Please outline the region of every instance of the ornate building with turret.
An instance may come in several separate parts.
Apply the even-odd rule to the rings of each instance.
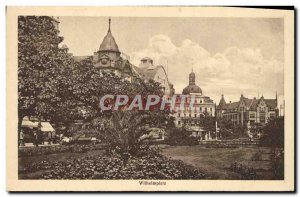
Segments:
[[[240,100],[236,102],[232,102],[226,103],[223,93],[218,106],[217,107],[217,119],[226,119],[231,121],[235,124],[248,125],[252,125],[255,123],[259,123],[263,124],[267,123],[269,119],[274,118],[278,116],[277,97],[277,92],[275,99],[265,99],[263,96],[258,99],[256,98],[250,99],[245,97],[241,94]]]
[[[101,44],[98,51],[94,52],[93,56],[79,56],[73,58],[77,61],[80,61],[86,58],[92,57],[95,68],[98,68],[99,70],[110,71],[114,72],[116,75],[130,81],[136,77],[140,77],[146,81],[153,80],[160,83],[163,91],[165,95],[173,95],[174,91],[173,84],[169,82],[167,74],[163,66],[159,65],[154,65],[153,60],[150,58],[146,57],[141,60],[141,64],[139,66],[135,66],[129,62],[129,57],[120,51],[115,39],[112,34],[111,27],[111,19],[109,19],[108,31]]]
[[[126,79],[131,80],[134,74],[132,68],[133,65],[128,60],[121,56],[121,53],[117,44],[114,37],[113,37],[110,26],[111,26],[111,19],[109,19],[109,24],[108,31],[101,44],[98,51],[94,53],[93,58],[93,62],[95,67],[103,70],[108,70],[113,71],[116,75]]]

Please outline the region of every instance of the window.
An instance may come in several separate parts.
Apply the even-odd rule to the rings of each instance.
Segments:
[[[259,116],[261,124],[262,122],[263,124],[266,120],[265,117],[265,113],[264,112],[260,112]]]
[[[184,112],[184,117],[186,117],[186,114]]]
[[[270,113],[270,118],[273,119],[275,118],[275,113]]]
[[[189,114],[189,117],[191,117],[191,114]]]
[[[180,115],[182,114],[178,113],[178,117],[182,116]]]
[[[182,124],[181,123],[181,121],[178,121],[178,125]]]
[[[205,107],[205,112],[207,112],[207,107]]]
[[[202,111],[202,107],[200,107],[200,111]]]
[[[108,62],[108,58],[102,58],[101,61],[102,64],[107,64]]]
[[[210,111],[212,111],[212,108],[210,108]]]
[[[202,100],[200,100],[200,103],[202,103]]]
[[[197,114],[194,114],[194,117],[197,117]]]
[[[254,117],[255,119],[255,113],[250,113],[249,117],[253,119]]]

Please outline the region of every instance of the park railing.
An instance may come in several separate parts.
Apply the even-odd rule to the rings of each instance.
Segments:
[[[246,140],[248,141],[244,140],[200,140],[199,143],[199,145],[224,145],[222,144],[231,145],[237,145],[241,146],[246,145],[244,146],[249,145],[258,145],[259,143],[259,141],[257,140],[252,140],[254,141]]]

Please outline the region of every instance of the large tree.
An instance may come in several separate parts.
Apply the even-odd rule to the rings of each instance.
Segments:
[[[66,50],[59,48],[59,44],[64,40],[59,34],[57,27],[58,22],[54,18],[45,16],[19,16],[18,21],[18,119],[19,117],[18,128],[20,132],[22,120],[24,116],[35,116],[41,119],[47,119],[55,116],[58,103],[61,103],[62,94],[68,90],[69,81],[67,73],[69,72],[68,67],[71,67],[72,59],[68,54]]]

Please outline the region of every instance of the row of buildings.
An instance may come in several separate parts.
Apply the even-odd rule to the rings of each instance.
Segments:
[[[237,102],[226,102],[223,94],[218,105],[208,96],[203,93],[201,88],[196,83],[196,74],[192,71],[189,75],[189,83],[182,91],[182,95],[186,95],[193,96],[195,99],[194,107],[198,110],[192,110],[188,107],[190,102],[187,98],[184,108],[177,109],[173,115],[175,120],[175,125],[179,127],[184,126],[182,125],[188,126],[193,130],[198,132],[197,135],[203,131],[200,122],[201,117],[207,116],[212,116],[218,119],[224,119],[232,121],[235,124],[240,124],[244,125],[248,124],[261,123],[265,124],[271,118],[278,116],[278,106],[277,96],[273,99],[265,99],[263,96],[259,98],[246,98],[242,94]],[[176,95],[175,90],[172,83],[169,81],[167,73],[162,65],[154,65],[153,60],[148,57],[142,58],[139,66],[136,66],[130,63],[129,58],[120,51],[111,31],[111,21],[109,18],[109,24],[108,31],[101,44],[98,51],[94,52],[94,54],[90,56],[76,56],[73,58],[77,61],[90,57],[93,59],[94,65],[96,68],[113,71],[117,75],[131,81],[135,77],[139,77],[145,80],[145,81],[152,80],[159,82],[165,94],[171,96]],[[180,100],[176,100],[176,106],[180,106]]]

